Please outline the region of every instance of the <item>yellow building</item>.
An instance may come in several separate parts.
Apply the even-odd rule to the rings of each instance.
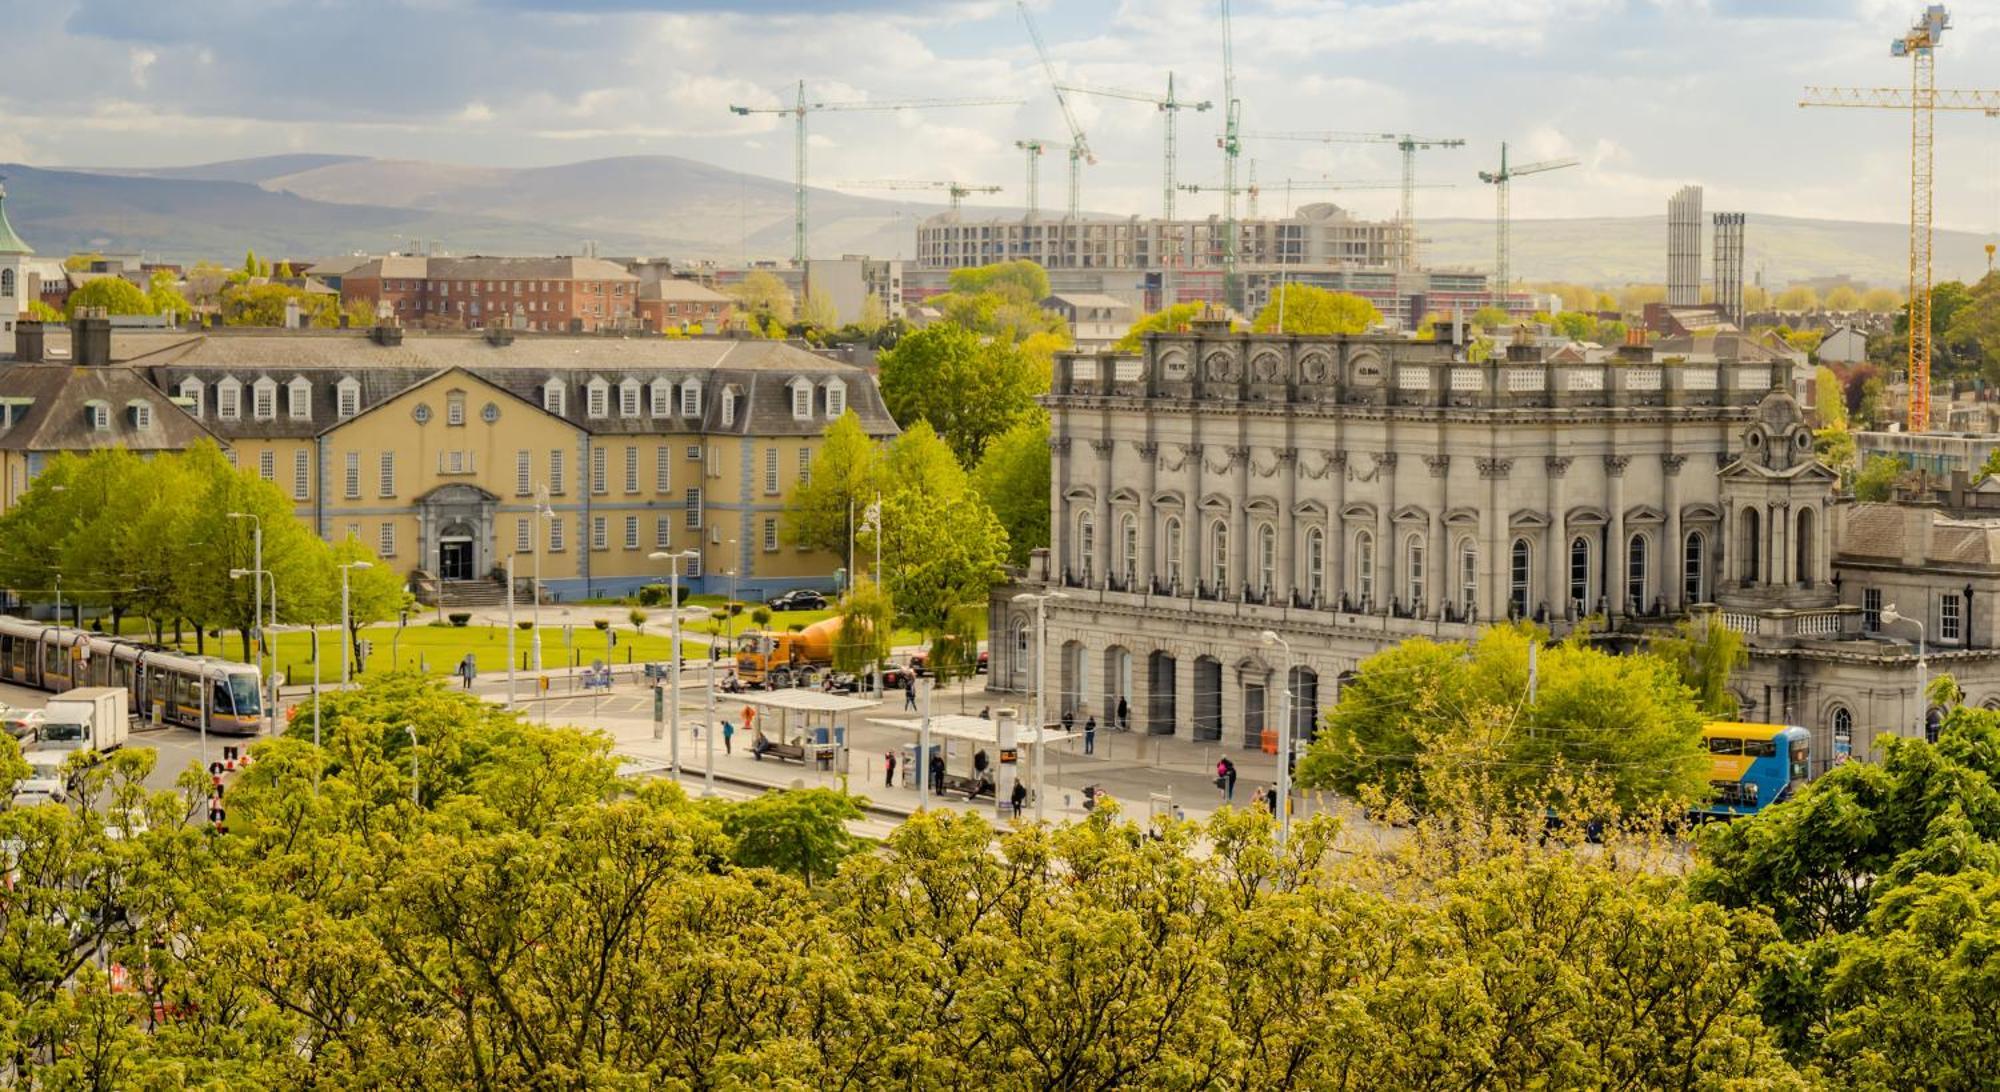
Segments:
[[[329,541],[353,535],[401,571],[447,581],[447,599],[497,575],[509,554],[522,578],[539,566],[547,595],[563,598],[622,595],[666,577],[650,552],[698,550],[682,571],[693,588],[761,597],[794,587],[831,587],[837,558],[788,545],[783,528],[784,495],[806,474],[825,425],[849,409],[878,437],[896,432],[869,372],[776,341],[419,332],[381,327],[370,331],[223,330],[119,335],[105,367],[140,377],[174,409],[220,439],[236,463],[275,483],[296,501],[298,515]]]

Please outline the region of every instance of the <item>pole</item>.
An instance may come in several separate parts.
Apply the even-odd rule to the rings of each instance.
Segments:
[[[531,588],[531,639],[532,667],[539,677],[543,670],[542,636],[539,619],[541,568],[541,560],[544,528],[537,526],[534,547],[533,578]],[[545,517],[546,505],[537,509],[536,520],[540,523]],[[546,694],[544,694],[544,718],[546,722]]]
[[[253,615],[256,643],[258,674],[263,679],[265,670],[263,642],[262,593],[262,576],[253,576]],[[262,574],[263,569],[261,551],[261,518],[253,515],[253,572]]]
[[[420,801],[418,740],[413,726],[406,725],[406,731],[409,735],[411,742],[411,776],[412,780],[411,791],[412,806],[421,807]]]
[[[312,696],[313,708],[313,740],[316,751],[321,747],[320,678],[321,673],[320,650],[317,633],[317,622],[313,621],[311,627],[314,673]],[[319,768],[315,766],[314,788],[316,793],[319,785]]]
[[[344,692],[349,686],[351,678],[350,656],[352,641],[352,631],[350,597],[350,566],[344,562],[341,566],[342,579],[341,618],[340,624],[341,632],[342,664],[341,669],[341,688]]]
[[[1918,665],[1920,674],[1919,709],[1919,734],[1927,739],[1929,734],[1928,683],[1928,672],[1926,650],[1926,626],[1919,620],[1920,637],[1919,642],[1919,658]]]
[[[210,756],[207,739],[207,730],[210,717],[210,703],[209,699],[210,681],[205,678],[201,680],[199,722],[202,771],[207,772],[209,768]]]
[[[56,599],[55,614],[55,623],[59,631],[63,623],[62,597],[61,590],[61,575],[59,571],[55,576],[55,595]]]
[[[670,770],[677,778],[681,771],[680,752],[680,711],[679,692],[681,681],[681,625],[678,607],[678,581],[680,562],[673,559],[670,563],[670,599],[672,603],[670,663]]]
[[[918,758],[918,806],[920,810],[928,807],[930,786],[931,720],[932,695],[934,687],[934,676],[917,677],[913,676],[908,685],[921,685],[920,743]]]
[[[1280,647],[1283,651],[1282,665],[1284,688],[1281,701],[1281,718],[1276,775],[1274,781],[1278,798],[1276,803],[1277,843],[1281,849],[1288,838],[1290,822],[1290,772],[1292,748],[1291,678],[1293,653],[1289,642],[1268,629],[1263,635],[1263,643]]]
[[[514,591],[514,555],[510,554],[505,560],[507,626],[508,636],[507,669],[508,691],[508,708],[513,710],[516,700],[516,637]]]
[[[1046,596],[1040,596],[1036,601],[1037,629],[1036,672],[1035,689],[1036,740],[1035,749],[1035,818],[1038,825],[1045,821],[1044,801],[1046,786],[1043,752],[1045,747],[1048,719],[1045,693],[1047,636],[1046,629]]]
[[[278,665],[274,637],[270,653],[271,669],[268,684],[268,692],[269,698],[266,712],[267,734],[276,735],[276,712],[279,696],[279,682],[276,670]],[[277,615],[277,594],[274,574],[265,571],[264,576],[270,579],[271,585],[269,601],[269,613],[270,627],[275,628]]]
[[[705,689],[705,722],[706,730],[704,734],[705,754],[704,781],[704,797],[715,796],[714,777],[714,752],[716,731],[715,714],[715,650],[712,646],[709,651]]]

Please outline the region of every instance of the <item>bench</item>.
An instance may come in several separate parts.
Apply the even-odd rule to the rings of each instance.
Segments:
[[[753,747],[753,757],[759,761],[768,756],[784,761],[796,762],[802,765],[806,762],[805,745],[797,743],[784,743],[768,742],[760,749]]]
[[[973,777],[946,773],[943,779],[943,792],[964,794],[970,799],[981,795],[991,797],[994,793],[994,783],[991,778],[979,779]]]

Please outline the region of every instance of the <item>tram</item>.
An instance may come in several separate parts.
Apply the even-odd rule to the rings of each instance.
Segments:
[[[57,694],[83,686],[115,686],[128,690],[134,714],[145,721],[157,716],[166,723],[207,730],[217,733],[255,735],[262,725],[258,673],[252,666],[211,657],[195,656],[154,645],[11,616],[0,616],[0,679]]]

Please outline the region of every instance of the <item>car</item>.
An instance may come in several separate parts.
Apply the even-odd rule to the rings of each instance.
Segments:
[[[45,718],[44,710],[8,709],[0,718],[0,724],[4,724],[7,732],[16,740],[24,743],[35,738]]]
[[[61,803],[67,799],[68,782],[63,769],[70,752],[56,751],[32,751],[22,756],[29,768],[29,775],[17,781],[11,790],[15,806],[30,806],[35,804],[51,802]]]
[[[783,611],[823,610],[827,608],[828,602],[824,594],[808,589],[797,589],[782,594],[767,601],[767,605],[774,610]]]

